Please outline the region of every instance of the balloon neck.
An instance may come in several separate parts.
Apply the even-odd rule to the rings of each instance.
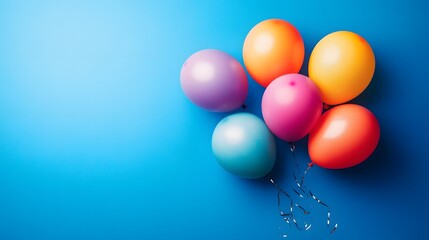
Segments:
[[[245,104],[243,104],[242,107],[243,110],[246,110],[247,109],[247,105]]]
[[[331,108],[331,105],[329,105],[325,103],[324,102],[324,107],[323,105],[324,110],[327,110]]]
[[[294,152],[296,147],[294,143],[293,142],[289,142],[289,146],[292,153]]]

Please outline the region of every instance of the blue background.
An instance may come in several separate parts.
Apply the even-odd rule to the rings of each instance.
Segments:
[[[313,1],[307,0],[251,1],[230,0],[206,1],[52,1],[46,0],[34,1],[2,0],[0,4],[0,239],[279,239],[284,232],[294,239],[426,239],[429,235],[427,226],[429,166],[427,141],[428,97],[427,59],[428,53],[428,5],[422,1],[353,0]],[[329,204],[333,212],[332,219],[340,225],[337,232],[330,236],[325,227],[325,209],[313,204],[312,230],[305,232],[289,229],[277,213],[276,189],[265,180],[243,180],[226,173],[218,165],[211,154],[211,135],[216,123],[227,114],[205,112],[190,103],[181,91],[179,77],[181,66],[188,56],[201,49],[214,48],[228,52],[242,62],[241,49],[246,34],[256,23],[269,18],[282,18],[294,24],[302,34],[306,48],[306,60],[301,72],[305,74],[309,54],[317,41],[330,32],[341,30],[351,30],[364,36],[373,47],[377,61],[376,73],[368,89],[354,101],[372,110],[380,122],[382,135],[378,148],[368,161],[352,169],[335,171],[313,168],[306,180],[316,194]],[[286,143],[278,141],[278,159],[273,174],[283,187],[291,186],[293,162]],[[264,90],[250,79],[250,91],[247,101],[248,111],[260,115],[260,100]],[[297,143],[297,157],[302,165],[309,161],[305,139]]]

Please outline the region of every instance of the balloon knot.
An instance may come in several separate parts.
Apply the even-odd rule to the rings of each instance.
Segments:
[[[314,164],[315,163],[311,162],[309,163],[308,164],[309,169],[310,168],[314,166]]]
[[[330,108],[331,108],[331,106],[327,104],[324,104],[323,107],[326,111],[327,110]]]
[[[243,104],[242,107],[244,110],[247,109],[247,105],[245,104]]]

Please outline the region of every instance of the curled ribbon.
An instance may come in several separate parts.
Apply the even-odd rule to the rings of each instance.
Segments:
[[[269,174],[268,179],[274,186],[277,190],[277,204],[278,210],[280,214],[284,221],[290,225],[293,224],[298,230],[302,230],[306,231],[310,229],[312,225],[304,221],[304,225],[300,224],[295,215],[294,209],[296,208],[300,210],[304,215],[308,215],[311,213],[300,204],[294,201],[290,194],[278,185],[273,178]],[[295,153],[295,145],[290,142],[290,148],[295,164],[295,168],[293,172],[294,181],[297,187],[292,187],[292,192],[296,194],[300,200],[301,199],[310,198],[317,202],[319,205],[327,208],[327,219],[326,223],[330,233],[334,233],[338,229],[338,225],[337,223],[331,226],[331,212],[330,207],[313,193],[308,186],[304,185],[306,175],[313,166],[313,163],[309,163],[306,169],[302,174],[302,172],[297,161]],[[281,195],[286,196],[290,203],[289,207],[287,211],[283,211],[281,205]],[[287,233],[280,235],[284,238],[288,237]]]

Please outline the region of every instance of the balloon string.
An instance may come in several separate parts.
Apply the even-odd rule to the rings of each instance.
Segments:
[[[310,229],[311,228],[311,224],[304,223],[304,227],[301,227],[296,218],[294,213],[294,209],[295,207],[299,209],[305,214],[309,214],[310,212],[308,211],[302,206],[297,203],[296,204],[290,194],[280,187],[271,176],[268,176],[268,180],[275,186],[278,191],[277,192],[277,205],[280,215],[286,223],[291,224],[293,224],[297,229],[306,231]],[[289,207],[286,211],[282,210],[281,203],[281,196],[282,194],[286,196],[288,199],[290,203]],[[287,237],[287,234],[283,234],[282,237]]]
[[[292,192],[296,194],[300,199],[310,198],[317,202],[320,205],[327,208],[327,219],[326,223],[330,233],[334,233],[338,229],[338,224],[335,224],[331,229],[331,211],[329,206],[319,198],[311,191],[309,187],[304,184],[306,175],[313,166],[313,163],[309,163],[306,169],[302,172],[298,163],[295,152],[296,147],[293,143],[289,143],[290,148],[295,164],[295,168],[293,172],[294,181],[297,187],[292,187]],[[277,204],[278,210],[280,214],[284,221],[290,225],[294,225],[298,230],[302,230],[306,231],[310,229],[312,225],[305,222],[304,223],[303,227],[301,227],[296,218],[294,213],[294,209],[297,208],[305,215],[311,214],[303,206],[295,202],[290,194],[278,185],[271,176],[268,176],[269,181],[276,187],[277,191]],[[290,203],[289,207],[287,211],[283,211],[281,205],[281,195],[286,196]],[[289,236],[286,234],[280,235],[285,238]]]
[[[327,227],[330,228],[330,233],[334,233],[337,229],[338,228],[338,224],[336,223],[331,229],[331,211],[329,206],[319,198],[315,195],[313,193],[310,189],[309,187],[304,185],[305,177],[309,171],[314,165],[312,162],[308,163],[306,170],[302,174],[295,154],[295,146],[293,143],[289,143],[293,158],[299,175],[300,180],[299,182],[296,174],[294,169],[293,173],[294,179],[294,180],[299,189],[304,193],[306,193],[305,189],[307,189],[309,194],[305,194],[313,199],[319,204],[327,208]],[[330,106],[325,104],[328,109]]]
[[[329,206],[318,198],[310,191],[309,192],[310,196],[318,203],[323,206],[327,208],[327,227],[330,228],[331,228],[331,219],[330,221],[331,215],[331,211]],[[336,223],[332,228],[330,231],[330,233],[334,233],[337,229],[338,228],[338,224]]]

